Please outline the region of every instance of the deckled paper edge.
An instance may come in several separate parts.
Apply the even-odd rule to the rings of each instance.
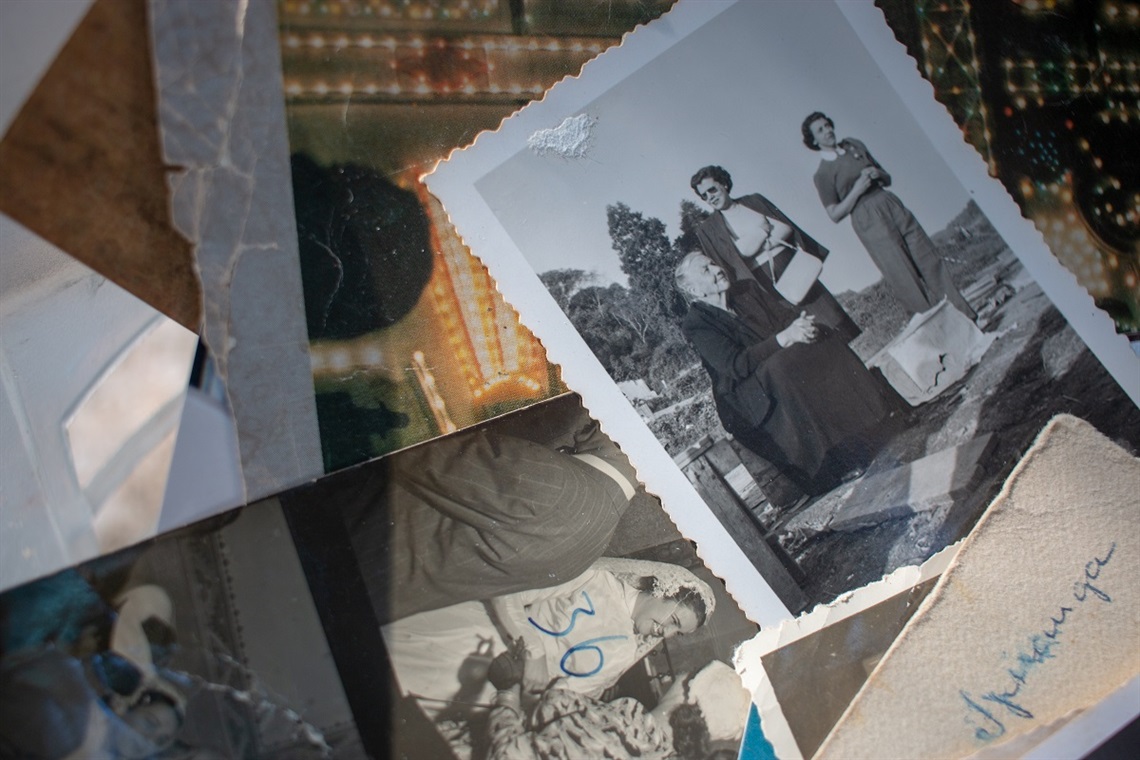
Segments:
[[[584,403],[610,436],[626,450],[641,479],[653,493],[672,495],[662,503],[682,532],[697,542],[698,554],[725,582],[729,592],[751,619],[763,625],[775,625],[789,616],[775,611],[783,604],[742,580],[758,575],[752,565],[721,530],[699,524],[688,515],[708,511],[681,472],[652,466],[668,455],[615,386],[613,392],[597,386],[603,376],[614,383],[532,272],[483,259],[503,299],[519,313],[523,323],[542,341],[551,362],[561,366],[565,384],[582,395]],[[987,174],[978,153],[966,143],[955,123],[933,98],[931,86],[915,71],[914,63],[883,22],[882,13],[870,4],[835,2],[873,58],[904,102],[919,101],[910,108],[916,123],[928,131],[938,156],[948,164],[967,192],[977,200],[1022,263],[1044,287],[1049,297],[1130,397],[1140,406],[1140,385],[1126,380],[1140,373],[1140,359],[1071,274],[1052,256],[1039,231],[1025,218],[999,182]],[[477,158],[449,155],[450,166],[440,163],[424,180],[432,194],[449,199],[443,206],[462,243],[473,252],[511,244],[502,240],[504,232],[485,224],[494,214],[474,188],[475,181],[500,164],[488,164],[507,145],[524,145],[537,120],[526,115],[541,104],[555,116],[581,112],[590,98],[578,93],[590,83],[608,81],[620,65],[625,77],[651,62],[683,37],[734,5],[732,1],[681,4],[622,43],[589,62],[574,81],[563,80],[538,100],[504,121],[495,132],[482,132],[475,144],[483,147]],[[550,341],[555,333],[574,334],[578,340]],[[553,118],[541,126],[556,127],[559,120]],[[620,50],[621,63],[613,63],[613,55]]]
[[[881,9],[870,3],[836,2],[839,8],[886,80],[905,103],[926,103],[922,115],[912,111],[947,166],[986,214],[995,229],[1077,333],[1135,404],[1140,405],[1140,355],[1134,352],[1126,336],[1116,332],[1115,324],[1106,312],[1097,307],[1091,295],[1053,254],[1042,234],[1009,194],[1000,180],[990,175],[981,154],[970,144],[946,107],[936,99],[933,85],[920,74],[917,62],[893,33]]]
[[[456,154],[472,148],[487,135],[496,134],[523,111],[545,101],[558,88],[568,81],[581,78],[586,75],[587,70],[608,53],[624,46],[631,35],[637,34],[644,37],[643,29],[650,28],[660,31],[677,22],[679,16],[678,9],[684,6],[686,15],[693,3],[674,0],[673,6],[659,17],[637,25],[632,29],[622,34],[620,41],[583,63],[577,74],[569,74],[563,77],[546,89],[542,94],[502,120],[496,129],[485,129],[478,132],[468,143],[453,148],[443,157],[437,160],[430,168],[419,175],[419,182],[426,184],[427,177],[434,173],[443,164],[447,163]],[[736,1],[716,0],[722,7],[718,13],[728,9]],[[715,5],[714,0],[702,0],[706,6]],[[557,129],[561,124],[550,124],[550,129]],[[681,23],[688,23],[686,18]]]
[[[764,736],[772,745],[779,760],[802,760],[803,755],[798,746],[771,682],[764,668],[762,658],[772,652],[861,612],[943,574],[956,557],[962,542],[958,542],[943,549],[918,566],[901,567],[877,581],[843,595],[830,604],[817,606],[812,610],[775,627],[763,629],[752,639],[738,647],[733,658],[735,666],[759,713]]]
[[[979,539],[986,527],[1007,500],[1025,471],[1031,466],[1038,453],[1053,444],[1051,438],[1055,430],[1064,426],[1094,434],[1112,445],[1116,445],[1089,423],[1072,415],[1060,414],[1049,421],[1007,478],[1001,490],[987,508],[967,537],[960,542],[960,548],[929,594],[879,661],[817,751],[816,755],[822,755],[839,731],[849,719],[864,695],[877,687],[877,680],[895,652],[904,645],[915,629],[922,625],[927,614],[945,594],[945,586],[952,582],[961,557],[968,554],[968,548]],[[1023,732],[1008,737],[990,746],[996,752],[1030,732]],[[1118,690],[1123,685],[1117,684],[1105,696]]]

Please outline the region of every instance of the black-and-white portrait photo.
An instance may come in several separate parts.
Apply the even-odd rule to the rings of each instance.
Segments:
[[[639,482],[628,460],[584,410],[577,395],[566,396],[327,478],[281,498],[365,747],[420,757],[497,758],[621,757],[680,758],[737,757],[751,701],[730,663],[733,650],[757,630]],[[395,714],[391,724],[369,726],[363,715]]]
[[[576,81],[516,117],[428,179],[469,241],[558,360],[559,326],[542,331],[547,312],[513,273],[522,254],[584,345],[792,613],[832,599],[905,565],[917,564],[967,533],[1043,425],[1061,411],[1082,417],[1135,451],[1140,445],[1140,412],[1119,379],[1105,369],[1023,261],[1048,249],[1014,250],[956,175],[835,4],[743,3],[719,5],[674,42],[614,53],[597,63],[608,84],[588,91]],[[477,196],[482,210],[465,212]]]

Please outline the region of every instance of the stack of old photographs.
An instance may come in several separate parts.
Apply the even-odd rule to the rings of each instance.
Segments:
[[[254,0],[241,4],[150,0],[145,30],[152,42],[159,133],[174,228],[192,244],[202,293],[200,345],[179,355],[192,380],[181,428],[162,427],[170,475],[138,500],[145,522],[118,507],[126,540],[74,542],[5,504],[0,609],[0,756],[47,758],[805,758],[901,754],[1020,756],[1065,733],[1058,720],[1086,710],[1083,739],[1060,752],[1078,757],[1136,716],[1136,652],[1095,670],[1097,684],[1036,712],[1029,700],[1096,659],[1107,629],[1135,639],[1137,600],[1125,581],[1140,557],[1140,517],[1122,500],[1140,484],[1140,359],[1022,213],[969,144],[891,28],[911,42],[936,27],[974,47],[922,45],[927,79],[947,88],[945,70],[980,50],[965,4],[536,0]],[[68,437],[55,460],[27,442],[39,422],[14,393],[20,336],[5,328],[4,389],[25,457],[5,469],[5,502],[18,497],[53,517],[52,462],[100,524]],[[932,684],[926,744],[883,744],[874,716],[901,714],[886,698],[926,667]],[[159,438],[144,423],[94,480],[109,494]],[[997,673],[990,692],[920,655],[932,639],[950,661],[966,652]],[[1078,582],[1036,613],[1033,580],[1057,584],[1037,561]],[[107,26],[107,0],[97,0],[75,39]],[[65,430],[93,393],[84,384],[66,404]],[[1005,523],[1047,500],[1064,504]]]

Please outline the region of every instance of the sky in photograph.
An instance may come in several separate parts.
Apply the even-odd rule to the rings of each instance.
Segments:
[[[831,250],[822,279],[832,291],[861,290],[880,277],[847,220],[835,225],[821,206],[812,178],[820,158],[800,141],[800,124],[806,115],[819,109],[833,117],[839,135],[860,138],[893,178],[892,188],[930,233],[940,230],[967,204],[968,196],[877,68],[839,12],[829,3],[809,2],[739,3],[577,111],[550,114],[550,128],[559,125],[563,118],[585,112],[596,118],[591,147],[585,159],[569,159],[522,150],[475,184],[517,246],[539,272],[567,267],[596,271],[601,281],[625,281],[607,231],[606,206],[618,202],[665,222],[670,238],[679,234],[679,207],[683,198],[700,202],[689,188],[689,178],[701,165],[720,164],[734,176],[733,196],[756,192],[766,195],[808,233]]]

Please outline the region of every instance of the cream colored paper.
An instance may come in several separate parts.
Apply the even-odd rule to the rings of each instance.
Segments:
[[[777,627],[765,628],[736,651],[734,660],[745,687],[752,693],[765,737],[781,760],[803,760],[818,748],[880,658],[885,654],[915,609],[953,559],[960,546],[955,544],[940,551],[920,566],[901,567],[883,579],[847,594],[829,605],[822,605]]]
[[[1002,744],[1099,701],[1140,672],[1140,583],[1140,462],[1077,418],[1062,416],[1053,420],[1018,466],[924,606],[899,637],[819,751],[818,758],[961,757]]]

